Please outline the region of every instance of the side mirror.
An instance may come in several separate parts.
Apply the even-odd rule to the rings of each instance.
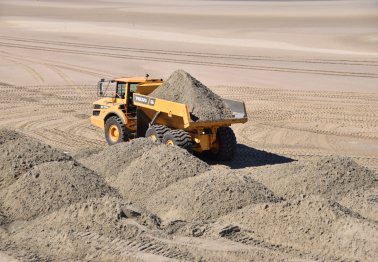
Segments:
[[[103,82],[101,81],[99,81],[97,85],[97,91],[99,96],[103,96],[104,92],[103,91]]]

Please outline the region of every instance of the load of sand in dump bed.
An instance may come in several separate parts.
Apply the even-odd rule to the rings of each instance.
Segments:
[[[18,178],[21,175],[40,163],[55,161],[67,161],[72,159],[71,157],[57,150],[52,148],[48,145],[43,144],[34,139],[15,132],[15,131],[3,129],[0,132],[0,189],[5,187],[15,182]]]
[[[170,220],[185,220],[183,221],[214,219],[228,213],[239,209],[247,205],[254,203],[276,202],[281,200],[273,194],[274,193],[260,183],[251,178],[225,168],[213,168],[212,170],[198,176],[188,178],[184,179],[165,188],[152,195],[145,203],[146,207],[163,219]]]
[[[107,185],[101,177],[74,161],[66,161],[64,162],[50,162],[41,164],[34,167],[29,171],[23,174],[16,182],[0,191],[0,206],[6,216],[11,220],[20,219],[25,220],[57,210],[62,207],[91,198],[100,197],[107,195],[117,195],[116,191]]]
[[[183,70],[175,70],[167,80],[150,94],[151,96],[175,102],[183,103],[187,105],[193,121],[203,121],[218,120],[232,118],[233,116],[232,112],[220,97],[199,81]]]

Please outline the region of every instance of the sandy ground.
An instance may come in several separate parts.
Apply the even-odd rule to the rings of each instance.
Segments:
[[[91,103],[96,99],[95,85],[99,78],[126,75],[143,75],[147,72],[154,77],[167,78],[177,67],[188,71],[224,98],[245,100],[250,120],[247,124],[234,126],[239,145],[239,157],[227,166],[233,169],[250,172],[279,163],[286,163],[290,159],[308,161],[331,156],[346,156],[371,169],[378,169],[378,30],[377,4],[373,1],[168,1],[162,3],[153,1],[6,1],[0,2],[0,98],[1,106],[0,127],[11,127],[71,155],[82,153],[84,149],[106,149],[103,133],[90,125]],[[227,260],[247,258],[232,250],[246,247],[217,240],[184,238],[179,241],[190,246],[208,246],[230,251]],[[286,259],[287,250],[264,259]],[[268,248],[260,246],[259,252],[265,253]],[[145,253],[137,259],[149,259]],[[219,253],[210,258],[225,257]],[[246,254],[254,253],[249,248]]]

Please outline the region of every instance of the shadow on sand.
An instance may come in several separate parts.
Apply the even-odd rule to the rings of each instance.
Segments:
[[[220,162],[215,160],[208,156],[201,157],[201,159],[211,165],[220,164],[225,165],[233,169],[237,169],[249,167],[256,167],[260,166],[269,165],[289,163],[297,160],[283,156],[268,152],[260,150],[255,149],[242,144],[237,144],[237,153],[234,160],[230,161]]]

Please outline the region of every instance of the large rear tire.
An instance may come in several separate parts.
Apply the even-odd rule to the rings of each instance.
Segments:
[[[129,140],[130,133],[128,129],[125,126],[122,121],[119,117],[113,116],[106,120],[105,127],[105,136],[106,140],[109,145],[112,145]]]
[[[146,132],[145,137],[148,138],[152,139],[153,141],[157,141],[162,142],[163,138],[166,133],[170,131],[171,130],[167,127],[163,125],[153,125],[149,127]]]
[[[217,130],[217,138],[218,146],[217,150],[213,153],[217,160],[222,161],[232,161],[236,153],[236,146],[237,144],[235,135],[233,131],[230,127],[219,127]]]
[[[164,144],[171,145],[175,145],[187,150],[190,152],[192,151],[192,143],[191,136],[186,132],[182,130],[170,130],[169,132],[165,133],[165,134],[162,141]]]

